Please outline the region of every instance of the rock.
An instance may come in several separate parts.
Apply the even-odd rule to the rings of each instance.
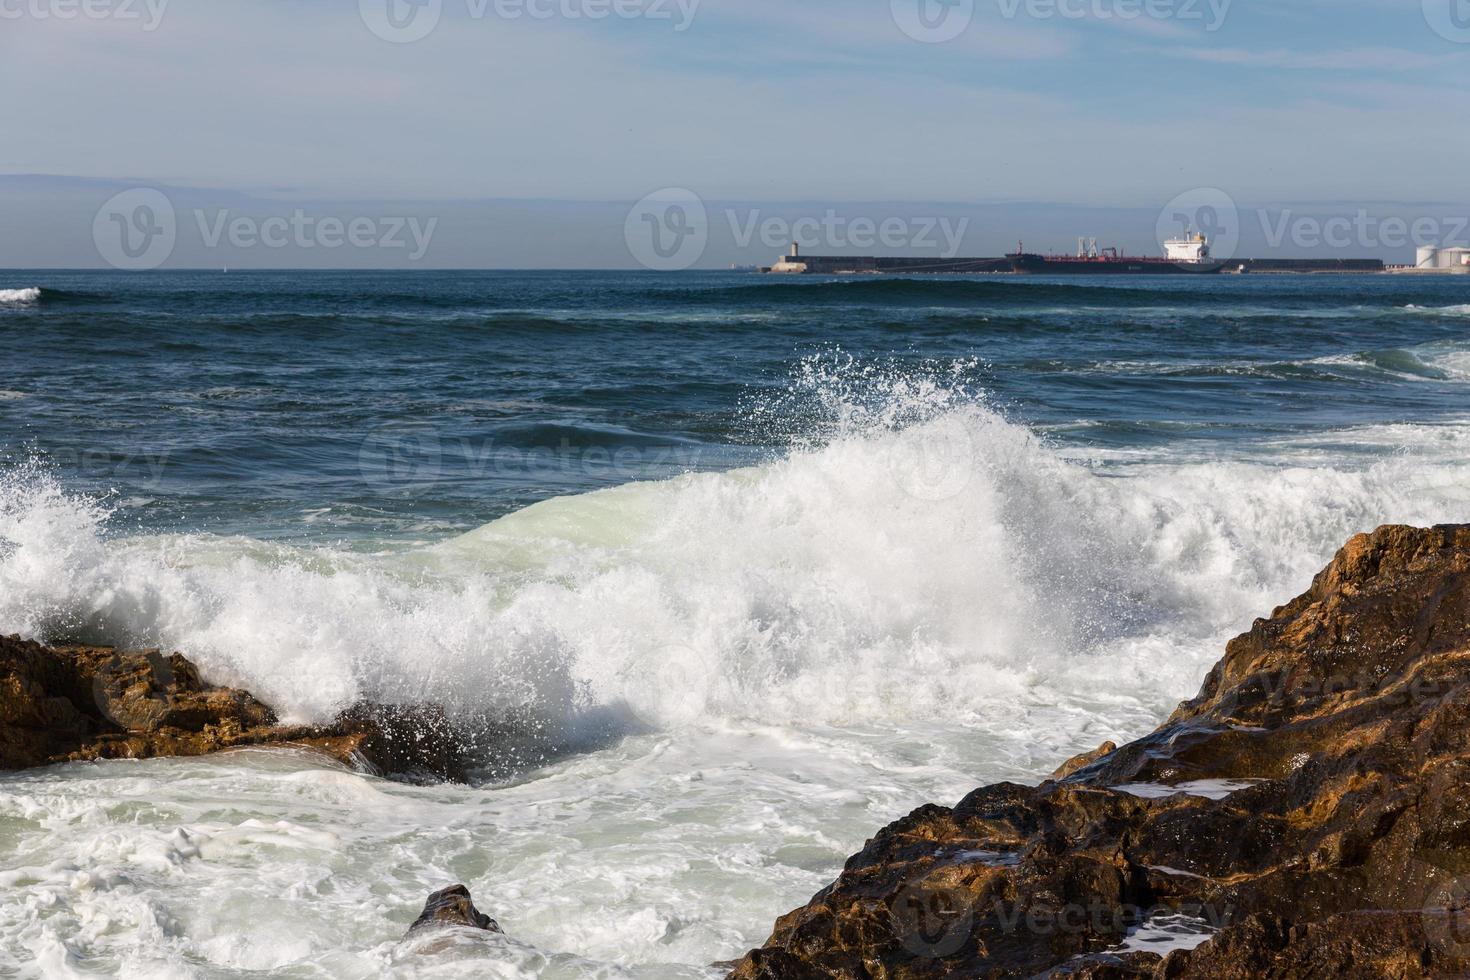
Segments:
[[[1470,525],[1429,529],[1389,527],[1352,539],[1303,594],[1232,642],[1200,691],[1155,732],[1127,746],[1074,759],[1040,788],[1004,784],[978,789],[954,807],[925,806],[878,833],[810,903],[780,918],[768,943],[736,964],[735,978],[1091,977],[1222,978],[1470,976]],[[1142,921],[1157,925],[1167,915],[1208,941],[1163,955],[1119,946]]]
[[[449,720],[442,708],[436,705],[411,705],[403,706],[360,703],[338,717],[336,727],[362,735],[354,750],[356,755],[377,771],[426,783],[447,781],[464,782],[468,780],[469,750],[475,741],[470,732]]]
[[[409,929],[405,938],[413,937],[434,930],[461,927],[498,933],[502,931],[494,920],[477,909],[466,886],[458,884],[429,895],[422,913]]]
[[[1106,741],[1096,749],[1076,756],[1064,763],[1052,774],[1052,779],[1063,779],[1111,754],[1117,750],[1117,745],[1111,741]]]
[[[1447,947],[1436,939],[1432,922],[1419,911],[1375,910],[1349,913],[1293,926],[1276,917],[1252,917],[1193,951],[1171,954],[1152,974],[1160,978],[1208,977],[1220,980],[1254,980],[1261,977],[1337,977],[1370,980],[1385,978],[1460,977],[1470,975],[1470,962],[1463,951]]]
[[[308,747],[368,771],[417,779],[463,779],[465,775],[464,741],[437,708],[358,705],[327,726],[279,726],[274,712],[247,692],[204,683],[195,665],[179,654],[165,655],[156,650],[131,652],[91,647],[50,648],[14,637],[0,637],[0,770],[23,769],[70,761],[203,755],[234,748],[271,745]]]
[[[276,723],[272,711],[245,692],[204,685],[193,665],[179,655],[165,657],[158,651],[126,653],[104,648],[50,648],[14,638],[0,638],[0,768],[19,769],[75,759],[145,757],[155,755],[197,755],[256,740]]]

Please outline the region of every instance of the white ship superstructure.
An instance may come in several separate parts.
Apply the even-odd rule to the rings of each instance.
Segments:
[[[1165,256],[1169,261],[1199,264],[1210,261],[1210,249],[1208,239],[1201,233],[1181,238],[1164,241]]]

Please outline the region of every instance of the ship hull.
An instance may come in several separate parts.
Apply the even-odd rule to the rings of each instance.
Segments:
[[[1007,255],[1013,271],[1022,274],[1049,275],[1207,275],[1218,274],[1225,268],[1226,262],[1172,262],[1160,259],[1107,258],[1103,259],[1071,259],[1028,254]]]

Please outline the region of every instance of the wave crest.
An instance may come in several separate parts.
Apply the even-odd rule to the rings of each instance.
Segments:
[[[1457,304],[1439,307],[1427,307],[1414,304],[1409,304],[1403,308],[1408,311],[1424,315],[1435,316],[1470,316],[1470,304]]]
[[[833,362],[809,364],[791,397],[830,413],[825,435],[763,466],[549,500],[432,547],[383,555],[203,535],[119,536],[103,504],[69,494],[32,467],[0,480],[0,630],[49,639],[161,646],[186,652],[215,680],[247,686],[295,720],[320,720],[355,698],[438,701],[457,714],[501,713],[565,735],[612,708],[645,725],[674,726],[734,718],[858,725],[944,717],[1003,729],[1023,700],[1117,717],[1135,709],[1144,728],[1191,690],[1225,638],[1286,595],[1295,594],[1349,534],[1392,520],[1434,524],[1463,510],[1470,469],[1460,460],[1398,454],[1367,468],[1327,465],[1312,446],[1299,450],[1314,466],[1221,460],[1100,466],[1068,459],[967,392],[969,361],[909,378]]]
[[[44,291],[37,287],[14,289],[0,289],[0,305],[28,305],[40,302]]]

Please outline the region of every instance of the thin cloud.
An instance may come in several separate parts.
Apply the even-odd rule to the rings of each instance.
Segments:
[[[1267,50],[1253,50],[1238,48],[1185,47],[1169,49],[1167,53],[1173,56],[1222,65],[1272,68],[1284,70],[1422,72],[1425,68],[1467,64],[1467,56],[1459,53],[1432,55],[1402,49],[1384,48],[1358,48],[1324,52],[1312,52],[1279,48]]]

